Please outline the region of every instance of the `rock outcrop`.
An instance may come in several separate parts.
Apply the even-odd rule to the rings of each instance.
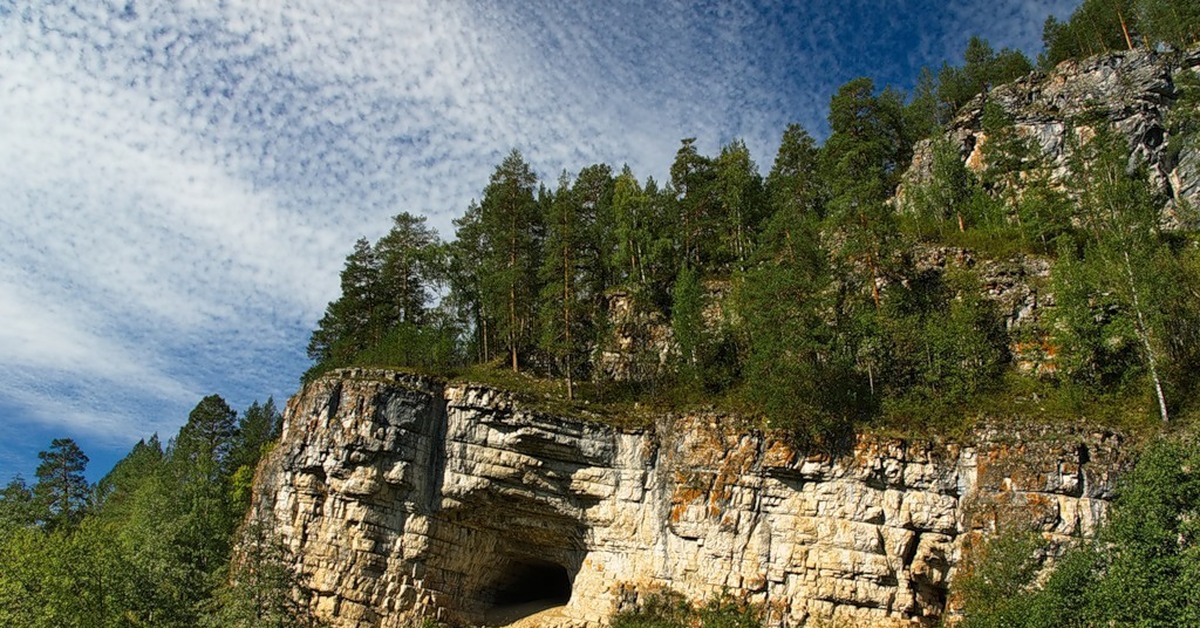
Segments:
[[[1170,200],[1163,219],[1166,224],[1178,223],[1182,218],[1175,212],[1182,202],[1200,207],[1200,146],[1195,138],[1171,137],[1169,116],[1180,95],[1179,85],[1185,73],[1193,76],[1200,67],[1200,47],[1189,51],[1162,53],[1147,49],[1109,53],[1082,60],[1066,61],[1048,73],[1036,72],[976,97],[960,110],[945,133],[968,166],[978,171],[989,167],[984,152],[988,138],[982,127],[986,104],[997,104],[1011,121],[1018,136],[1032,140],[1053,180],[1061,181],[1068,174],[1073,145],[1089,136],[1097,123],[1108,123],[1126,139],[1134,157],[1147,164],[1151,180]],[[904,189],[928,179],[933,161],[932,148],[928,139],[916,144],[913,160],[898,196],[903,197]]]
[[[945,614],[953,575],[968,539],[1017,520],[1033,526],[1054,543],[1092,531],[1105,514],[1114,476],[1123,464],[1119,438],[1109,434],[1058,434],[986,430],[960,445],[860,436],[842,452],[806,451],[773,434],[745,429],[716,414],[665,416],[648,428],[632,430],[548,415],[520,406],[503,392],[472,384],[452,384],[390,371],[344,370],[314,381],[288,403],[282,439],[259,470],[253,511],[289,548],[318,613],[340,627],[406,626],[421,614],[468,624],[481,622],[498,605],[556,599],[567,603],[557,614],[564,625],[603,625],[609,616],[650,591],[670,588],[698,601],[725,591],[764,606],[770,625],[928,625]]]

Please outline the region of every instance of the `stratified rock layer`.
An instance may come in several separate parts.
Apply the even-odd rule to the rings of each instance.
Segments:
[[[900,625],[933,623],[945,612],[951,577],[967,539],[1011,520],[1032,523],[1054,542],[1091,531],[1105,514],[1113,476],[1122,465],[1116,436],[981,433],[972,444],[935,444],[862,436],[839,455],[801,451],[773,435],[736,428],[717,415],[664,417],[650,429],[630,431],[527,411],[502,392],[469,384],[444,385],[428,379],[385,371],[344,370],[307,385],[288,405],[282,439],[258,473],[254,515],[272,526],[290,549],[319,612],[335,626],[404,626],[421,613],[464,623],[480,622],[495,604],[561,595],[570,599],[559,615],[575,625],[599,625],[646,592],[669,587],[699,601],[725,591],[765,606],[769,625]]]

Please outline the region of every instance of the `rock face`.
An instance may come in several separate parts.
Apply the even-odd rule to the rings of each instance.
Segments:
[[[996,103],[1012,121],[1018,135],[1033,140],[1050,172],[1053,181],[1067,177],[1072,147],[1077,140],[1089,138],[1098,120],[1110,123],[1127,141],[1134,156],[1148,165],[1151,179],[1170,199],[1165,220],[1169,223],[1181,220],[1174,210],[1184,201],[1195,207],[1200,201],[1200,148],[1194,138],[1172,138],[1167,119],[1180,94],[1178,85],[1184,74],[1200,70],[1200,47],[1186,52],[1160,53],[1146,49],[1111,53],[1077,61],[1066,61],[1048,73],[1036,72],[976,97],[958,113],[946,134],[959,151],[967,166],[977,170],[989,167],[982,151],[988,140],[982,129],[985,104]],[[915,146],[913,161],[901,190],[928,178],[933,161],[931,145],[926,139]]]
[[[598,378],[618,382],[643,382],[650,381],[666,372],[674,345],[670,326],[661,313],[651,308],[639,305],[633,294],[623,291],[616,291],[608,296],[608,315],[609,329],[606,337],[595,350],[594,367]]]
[[[1049,376],[1056,371],[1055,350],[1048,334],[1049,310],[1055,306],[1054,296],[1050,290],[1051,261],[1044,257],[1020,253],[1008,259],[989,259],[977,257],[971,250],[954,247],[921,245],[914,250],[915,268],[921,272],[929,271],[943,273],[952,268],[974,269],[980,279],[982,295],[992,303],[1004,325],[1009,340],[1008,349],[1018,370],[1024,373]]]
[[[1025,521],[1055,543],[1092,530],[1105,514],[1113,477],[1122,465],[1118,437],[1103,434],[1047,435],[989,431],[964,444],[935,444],[862,436],[840,453],[805,452],[769,434],[741,429],[716,415],[664,417],[649,429],[630,431],[546,415],[516,406],[505,393],[469,384],[448,385],[411,375],[383,371],[343,370],[310,384],[288,403],[282,439],[258,473],[253,515],[273,527],[290,550],[319,613],[339,627],[405,626],[422,614],[462,623],[480,623],[496,605],[544,600],[568,602],[558,615],[566,625],[599,625],[649,591],[671,588],[699,601],[725,591],[765,606],[769,625],[933,625],[946,611],[951,579],[968,539],[1011,521]]]

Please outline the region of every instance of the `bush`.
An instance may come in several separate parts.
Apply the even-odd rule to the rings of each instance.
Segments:
[[[688,602],[682,594],[671,590],[647,596],[636,609],[621,612],[614,616],[611,624],[613,628],[742,628],[755,628],[762,625],[762,614],[760,608],[735,599],[726,592],[698,607]]]

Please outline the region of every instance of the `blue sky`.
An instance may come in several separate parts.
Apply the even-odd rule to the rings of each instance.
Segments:
[[[901,0],[826,2],[393,2],[340,0],[47,2],[0,0],[0,347],[0,482],[18,473],[31,480],[39,452],[55,437],[73,436],[93,460],[88,475],[96,480],[141,437],[173,434],[202,396],[217,392],[240,410],[256,399],[284,400],[296,390],[308,334],[337,290],[337,274],[356,237],[380,237],[395,212],[426,214],[444,236],[509,149],[519,148],[544,179],[600,161],[664,179],[680,139],[694,136],[701,151],[712,154],[732,138],[744,138],[765,173],[786,123],[799,122],[823,138],[828,99],[840,84],[860,75],[908,89],[921,66],[957,62],[970,34],[1035,54],[1046,15],[1068,16],[1076,0],[971,0],[953,3]]]

